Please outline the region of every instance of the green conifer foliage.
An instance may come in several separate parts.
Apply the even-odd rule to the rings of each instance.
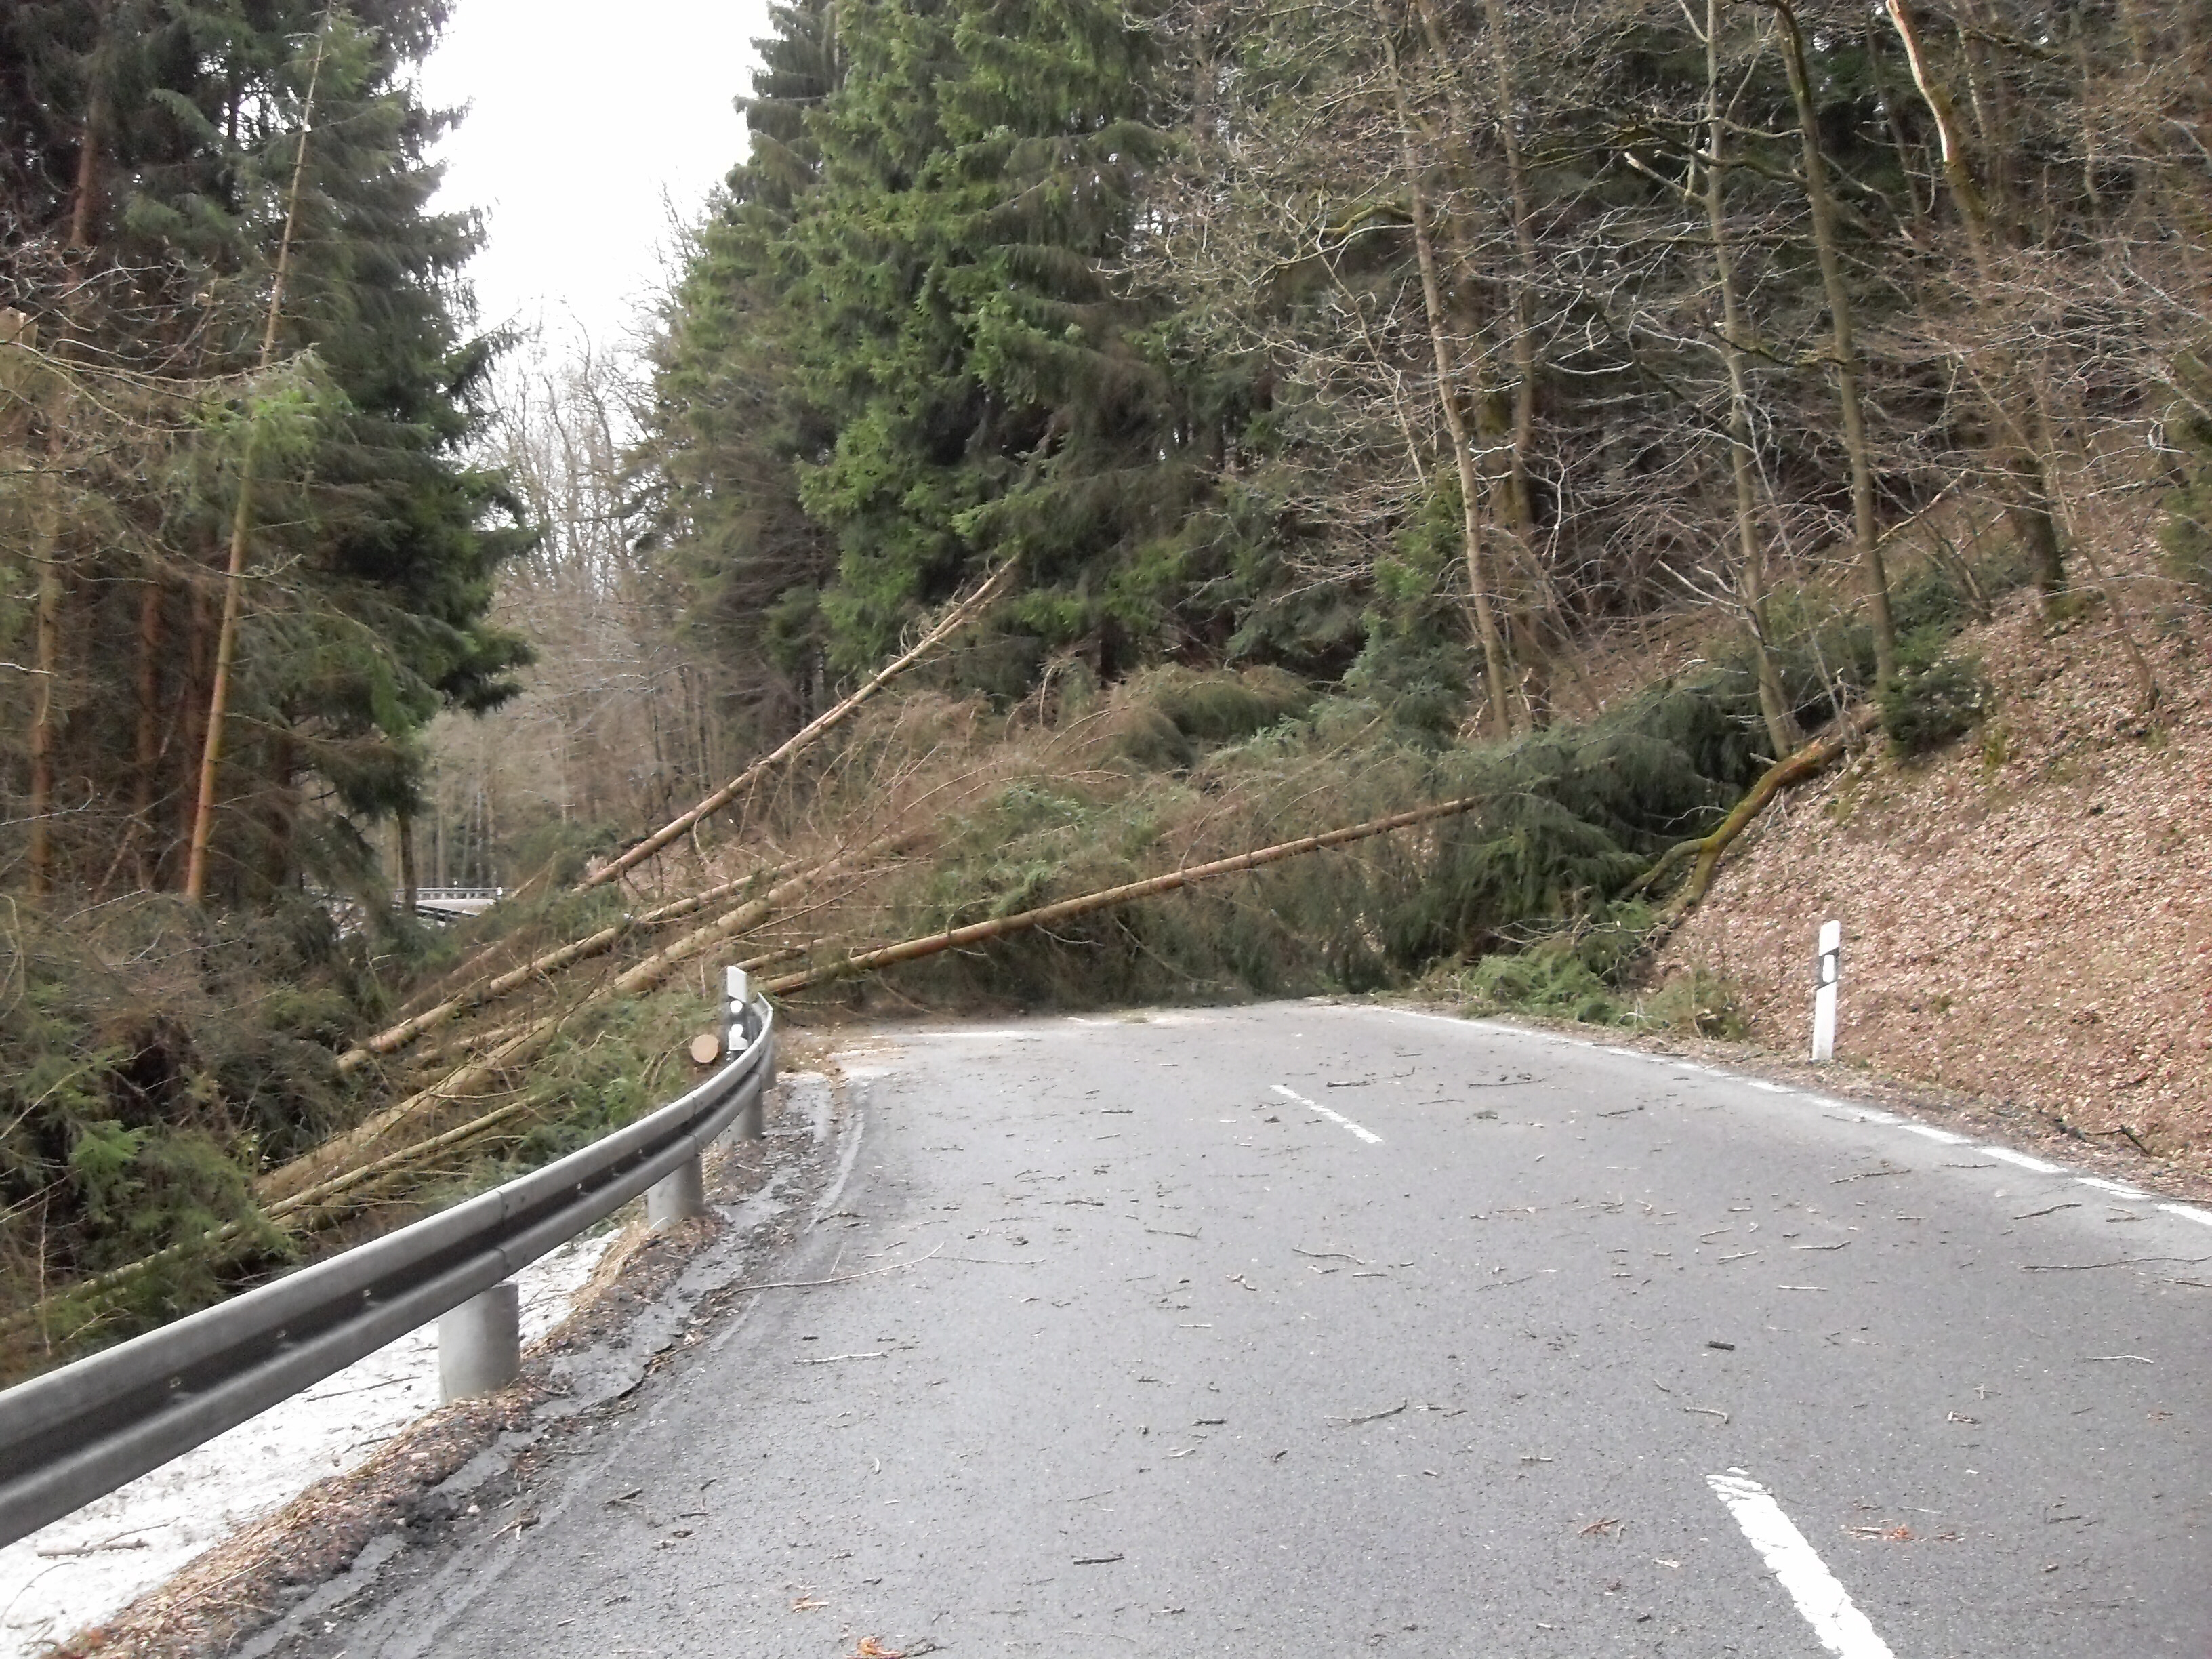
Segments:
[[[1149,170],[1162,155],[1156,52],[1142,22],[1095,0],[880,2],[830,9],[784,8],[748,112],[757,147],[711,225],[672,316],[661,385],[668,471],[683,508],[670,522],[707,568],[775,601],[755,612],[789,673],[814,649],[841,675],[881,659],[916,612],[1010,557],[1023,562],[1027,589],[994,637],[969,648],[960,668],[969,683],[1018,694],[1048,653],[1079,653],[1108,678],[1152,656],[1226,641],[1236,619],[1206,585],[1226,574],[1237,526],[1215,508],[1212,464],[1249,412],[1249,395],[1176,359],[1160,296],[1116,286],[1103,274],[1125,249]],[[737,442],[722,441],[714,425],[756,411],[768,416]]]

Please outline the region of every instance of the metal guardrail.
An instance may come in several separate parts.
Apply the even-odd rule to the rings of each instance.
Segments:
[[[9,1544],[275,1405],[413,1329],[455,1310],[692,1163],[743,1111],[757,1107],[774,1073],[773,1013],[763,1000],[750,1007],[750,1042],[719,1072],[673,1103],[531,1174],[245,1294],[0,1393],[0,1545]]]

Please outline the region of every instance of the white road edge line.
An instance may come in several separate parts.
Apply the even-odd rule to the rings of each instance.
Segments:
[[[2077,1183],[2085,1185],[2113,1196],[2131,1200],[2142,1200],[2148,1198],[2149,1194],[2141,1190],[2109,1180],[2100,1177],[2077,1175],[2074,1178]]]
[[[1908,1133],[1911,1133],[1945,1145],[1964,1145],[1969,1141],[1970,1137],[1925,1125],[1907,1123],[1900,1126]]]
[[[1838,1659],[1895,1659],[1893,1654],[1802,1534],[1763,1486],[1748,1479],[1733,1474],[1707,1476],[1708,1483],[1809,1623],[1822,1645]]]
[[[2061,1166],[2005,1148],[1985,1145],[1976,1148],[1980,1152],[2036,1173],[2048,1175],[2063,1175],[2070,1173]]]
[[[1514,1031],[1552,1043],[1672,1065],[1680,1069],[1704,1072],[1721,1081],[1745,1083],[1760,1090],[1784,1095],[1800,1094],[1798,1091],[1761,1079],[1744,1078],[1722,1069],[1539,1030],[1512,1026]],[[1807,1093],[1801,1096],[1814,1105],[1856,1113],[1864,1121],[1894,1127],[1947,1146],[1969,1146],[1972,1137],[1927,1125],[1910,1122],[1893,1114],[1832,1097]],[[2038,1174],[2063,1176],[2113,1195],[2136,1200],[2148,1200],[2150,1194],[2101,1178],[2079,1175],[2069,1168],[2006,1148],[1983,1145],[1975,1151]],[[1380,1145],[1382,1138],[1334,1112],[1276,1084],[1275,1091],[1343,1126],[1365,1140]],[[1479,1023],[1457,1017],[1380,1005],[1360,1005],[1382,1012],[1480,1030]],[[2212,1227],[2212,1209],[2163,1202],[2157,1207],[2176,1217]]]
[[[1382,1144],[1382,1138],[1370,1130],[1328,1108],[1298,1094],[1281,1084],[1271,1085],[1273,1092],[1291,1102],[1305,1107],[1348,1131],[1365,1143],[1378,1145]]]

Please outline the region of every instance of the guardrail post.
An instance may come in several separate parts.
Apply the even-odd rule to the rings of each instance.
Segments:
[[[438,1352],[441,1403],[495,1394],[515,1380],[520,1367],[520,1333],[519,1286],[510,1280],[499,1283],[439,1317]]]
[[[663,1229],[707,1212],[702,1160],[696,1152],[646,1191],[648,1226],[654,1230]]]

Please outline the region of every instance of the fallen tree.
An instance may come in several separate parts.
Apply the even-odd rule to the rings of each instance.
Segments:
[[[785,995],[972,944],[1001,938],[1306,854],[1472,811],[1486,803],[1487,796],[1470,796],[1415,809],[1104,890],[1054,903],[848,956],[838,962],[768,981],[762,988],[770,995]]]
[[[503,1074],[532,1058],[578,1011],[606,999],[635,997],[657,988],[677,969],[716,945],[744,934],[822,883],[896,853],[926,836],[917,830],[882,838],[868,846],[801,871],[656,951],[581,998],[571,1007],[528,1021],[486,1052],[255,1182],[256,1195],[265,1204],[295,1197],[301,1188],[330,1179],[394,1131],[422,1122],[442,1109],[497,1085]]]
[[[335,1066],[342,1076],[378,1057],[395,1053],[446,1020],[492,1002],[588,959],[608,953],[628,937],[690,915],[753,884],[780,880],[792,873],[793,866],[761,871],[676,901],[639,916],[628,916],[580,939],[569,942],[505,972],[471,985],[429,1008],[374,1035],[337,1056]]]
[[[1015,566],[1004,564],[971,594],[960,601],[909,650],[885,666],[860,688],[693,807],[661,827],[580,881],[579,890],[587,890],[617,879],[755,786],[769,771],[807,748],[859,710],[898,676],[920,661],[978,616],[1006,590]]]

